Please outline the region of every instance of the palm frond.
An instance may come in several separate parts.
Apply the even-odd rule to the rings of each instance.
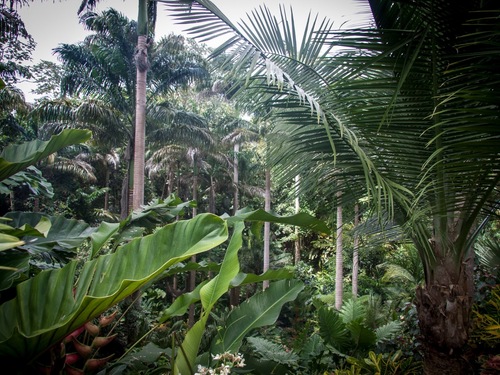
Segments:
[[[89,163],[85,161],[80,158],[74,158],[70,159],[61,157],[58,157],[53,164],[45,164],[44,168],[56,170],[62,172],[69,173],[85,181],[96,182],[97,179],[94,173],[94,169]]]

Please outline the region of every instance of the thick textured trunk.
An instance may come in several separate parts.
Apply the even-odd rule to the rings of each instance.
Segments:
[[[446,259],[438,260],[438,264],[433,269],[433,275],[429,276],[425,286],[417,287],[417,309],[424,353],[424,374],[429,375],[452,375],[471,374],[472,370],[466,360],[463,351],[467,342],[470,323],[473,284],[472,273],[472,258],[457,265],[450,256]]]

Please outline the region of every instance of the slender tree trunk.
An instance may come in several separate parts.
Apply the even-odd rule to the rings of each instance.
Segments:
[[[265,221],[264,226],[264,244],[263,267],[263,271],[265,272],[269,270],[270,256],[270,223]],[[265,172],[265,209],[268,213],[271,209],[271,172],[268,167]],[[263,283],[263,289],[267,289],[269,286],[269,280],[265,280]]]
[[[235,143],[233,147],[234,154],[233,159],[233,181],[234,189],[233,210],[233,214],[235,214],[239,208],[239,169],[238,156],[240,148],[240,143]],[[239,305],[239,301],[240,287],[235,287],[230,290],[230,305],[235,306]]]
[[[10,211],[15,211],[15,196],[14,191],[10,191],[9,195],[10,207]]]
[[[39,197],[35,197],[34,199],[34,203],[33,212],[39,212],[40,210],[40,201]]]
[[[133,173],[133,163],[132,161],[133,145],[130,139],[125,152],[125,160],[127,164],[127,170],[122,182],[121,196],[120,203],[120,217],[123,221],[130,213],[130,208],[131,198],[133,187],[132,179]]]
[[[343,301],[343,248],[342,237],[343,233],[342,210],[342,206],[341,199],[342,193],[338,191],[337,195],[337,199],[336,226],[337,226],[336,233],[336,266],[335,289],[335,308],[340,311]]]
[[[300,234],[298,226],[296,226],[295,228],[295,232],[294,255],[294,263],[296,266],[299,262],[301,257],[300,238]],[[300,176],[298,175],[296,176],[295,177],[295,188],[296,192],[295,203],[295,213],[298,214],[300,210],[300,201],[299,197],[300,183]]]
[[[426,275],[426,284],[417,288],[417,310],[424,354],[424,374],[429,375],[462,375],[474,373],[465,358],[463,350],[468,340],[468,333],[471,322],[470,318],[472,306],[473,286],[473,261],[472,257],[462,261],[458,261],[451,256],[445,256],[437,259],[436,264],[431,275]]]
[[[210,175],[210,180],[209,199],[209,212],[211,213],[215,213],[215,187],[214,180],[212,175]]]
[[[169,181],[167,191],[168,196],[169,196],[173,193],[174,179],[174,172],[173,168],[170,168],[169,171]]]
[[[104,210],[107,211],[108,211],[109,205],[109,186],[110,174],[109,167],[110,166],[106,165],[105,183],[106,191],[104,197]]]
[[[138,31],[138,37],[137,48],[135,56],[136,68],[136,101],[135,124],[134,155],[134,177],[133,188],[134,192],[132,206],[134,210],[140,208],[144,203],[145,147],[146,109],[146,94],[147,72],[149,68],[148,55],[147,30],[147,0],[139,0]]]
[[[197,197],[198,183],[197,169],[196,162],[196,158],[194,159],[193,176],[193,186],[192,197],[193,201],[197,202],[198,196]],[[191,303],[189,310],[188,324],[190,328],[195,324],[195,305]],[[188,288],[190,292],[194,290],[196,286],[196,271],[192,270],[194,271],[190,271],[189,278],[189,284]],[[194,218],[197,214],[197,207],[192,207],[192,217]],[[196,262],[196,254],[191,257],[191,262]]]
[[[133,161],[133,180],[132,203],[132,210],[138,210],[144,203],[144,185],[145,163],[145,142],[146,96],[146,89],[147,71],[149,67],[147,51],[148,46],[147,41],[147,4],[148,0],[139,0],[138,15],[138,36],[137,47],[135,56],[136,70],[136,96],[135,129]],[[143,315],[141,301],[141,290],[138,290],[129,297],[130,301],[133,305],[126,317],[125,323],[129,329],[127,329],[129,344],[135,342],[139,338],[140,330],[138,329],[137,318]]]
[[[356,230],[359,224],[359,205],[360,204],[356,203],[354,209],[354,224],[355,230],[353,244],[353,254],[352,277],[352,295],[355,299],[358,295],[358,284],[359,262],[359,236]]]
[[[233,176],[234,192],[233,209],[233,213],[234,215],[239,208],[239,167],[238,156],[240,148],[240,144],[239,143],[235,143],[233,147],[234,154],[233,159]]]

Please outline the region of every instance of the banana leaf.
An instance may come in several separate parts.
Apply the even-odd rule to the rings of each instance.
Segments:
[[[0,154],[0,181],[1,181],[32,165],[53,153],[67,146],[84,142],[90,138],[91,132],[87,130],[71,129],[67,129],[56,135],[51,137],[49,141],[36,140],[16,145],[7,145]]]
[[[182,221],[167,225],[151,235],[136,239],[119,248],[115,253],[101,256],[84,264],[76,278],[77,263],[74,261],[60,269],[41,272],[35,277],[17,285],[17,297],[0,306],[0,358],[33,360],[45,350],[61,340],[68,334],[102,313],[159,275],[167,268],[194,255],[208,250],[224,242],[228,237],[227,225],[221,218],[210,214],[203,214],[187,221]]]

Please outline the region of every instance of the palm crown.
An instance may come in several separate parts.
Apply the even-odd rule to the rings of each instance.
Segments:
[[[493,2],[461,1],[457,2],[424,0],[418,2],[369,0],[375,22],[371,28],[335,31],[328,21],[317,22],[310,18],[300,43],[296,35],[293,14],[281,9],[279,18],[273,17],[265,6],[254,12],[237,28],[208,0],[187,2],[165,1],[180,22],[197,22],[189,31],[200,38],[227,33],[229,37],[213,54],[225,54],[235,67],[233,74],[239,76],[240,96],[255,109],[271,107],[281,145],[276,161],[282,165],[282,177],[290,179],[300,173],[303,186],[328,192],[332,198],[337,191],[350,192],[356,199],[368,193],[379,212],[387,211],[404,227],[416,246],[424,265],[426,285],[418,294],[420,327],[431,350],[460,349],[467,335],[461,327],[467,327],[470,308],[472,278],[470,272],[472,243],[483,219],[491,214],[498,198],[497,189],[500,176],[498,110],[500,77],[497,71],[500,55],[495,48],[499,41],[498,10],[493,10]],[[426,365],[426,372],[432,373],[432,365]],[[447,321],[460,328],[451,329]]]

